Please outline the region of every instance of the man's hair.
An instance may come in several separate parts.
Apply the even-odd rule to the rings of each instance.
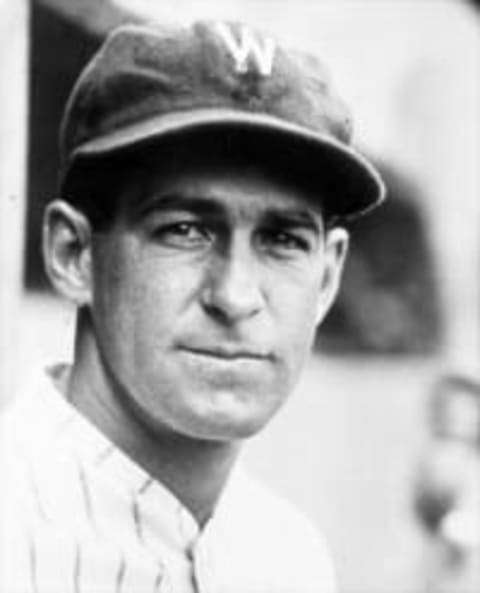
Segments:
[[[62,184],[60,192],[61,197],[83,213],[88,219],[93,230],[99,232],[108,230],[115,219],[119,198],[131,172],[125,166],[123,155],[111,155],[107,158],[89,159],[79,160],[69,176]]]
[[[196,133],[182,134],[163,141],[122,150],[103,156],[78,158],[60,185],[60,197],[85,213],[95,231],[106,231],[113,222],[122,194],[127,186],[139,185],[139,191],[151,174],[161,175],[175,168],[181,169],[203,164],[218,163],[235,164],[248,170],[252,165],[261,166],[265,173],[287,185],[303,188],[313,196],[318,196],[318,206],[324,218],[325,227],[330,228],[339,223],[339,219],[327,211],[321,196],[336,190],[328,174],[328,162],[320,186],[318,182],[318,167],[323,168],[323,163],[312,162],[308,150],[302,159],[302,145],[290,139],[282,143],[272,135],[240,132],[222,131],[207,133],[203,131]]]

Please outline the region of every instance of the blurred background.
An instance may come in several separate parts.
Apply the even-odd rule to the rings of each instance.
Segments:
[[[308,512],[325,532],[336,561],[342,593],[464,592],[478,590],[480,577],[442,576],[442,564],[436,564],[437,542],[425,529],[413,505],[416,469],[432,439],[429,409],[432,387],[448,371],[479,381],[480,341],[480,9],[468,0],[84,0],[0,0],[0,333],[0,403],[5,406],[36,366],[48,361],[71,356],[73,311],[50,292],[42,269],[39,244],[42,208],[56,193],[57,133],[63,104],[79,71],[111,28],[122,22],[152,18],[171,21],[210,17],[245,20],[256,24],[288,43],[319,54],[332,71],[336,85],[355,111],[355,143],[378,165],[389,187],[389,202],[374,216],[351,225],[352,249],[338,303],[318,333],[315,352],[295,396],[268,429],[249,443],[244,458],[252,470]]]

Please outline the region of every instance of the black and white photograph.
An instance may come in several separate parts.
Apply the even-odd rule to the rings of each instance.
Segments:
[[[0,0],[0,593],[477,593],[480,589],[480,4],[465,0]]]

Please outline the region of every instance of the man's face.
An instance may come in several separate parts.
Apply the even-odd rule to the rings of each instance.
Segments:
[[[339,229],[325,233],[322,215],[309,194],[250,167],[201,165],[160,175],[150,171],[147,180],[126,188],[114,224],[107,232],[95,234],[93,245],[93,283],[92,316],[102,361],[133,412],[154,431],[168,431],[201,439],[232,440],[252,435],[268,421],[292,391],[311,346],[317,323],[332,301],[345,249],[346,235]]]

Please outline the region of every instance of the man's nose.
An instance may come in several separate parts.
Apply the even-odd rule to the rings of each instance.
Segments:
[[[227,251],[212,259],[203,289],[202,298],[202,303],[206,311],[215,318],[225,323],[234,323],[251,318],[261,311],[264,305],[264,297],[259,276],[259,265],[250,246],[238,243],[231,245]]]

